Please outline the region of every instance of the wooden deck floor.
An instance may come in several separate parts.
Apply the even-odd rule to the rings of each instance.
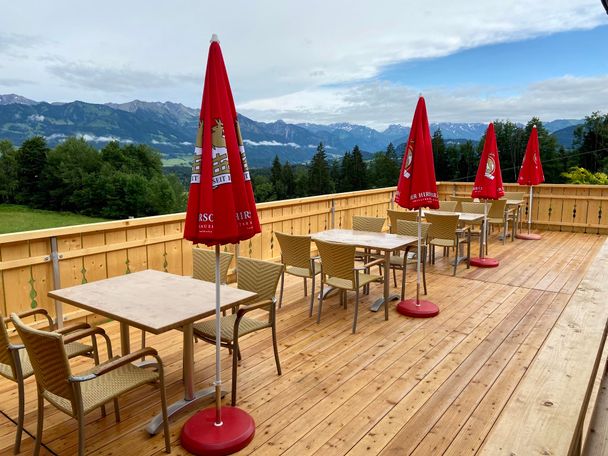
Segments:
[[[339,307],[336,296],[328,300],[319,326],[309,315],[300,280],[287,280],[284,305],[278,314],[278,334],[283,375],[277,377],[269,334],[253,334],[242,341],[243,361],[239,371],[238,405],[253,415],[258,428],[252,444],[241,454],[336,455],[390,454],[451,455],[475,454],[580,281],[605,236],[576,233],[545,232],[541,241],[515,241],[504,246],[493,237],[489,254],[502,262],[496,270],[459,267],[457,277],[451,277],[451,269],[443,257],[427,271],[429,299],[439,305],[442,313],[429,320],[416,320],[399,316],[391,305],[389,322],[384,321],[383,312],[373,313],[366,310],[370,300],[364,299],[356,336],[351,334],[353,305],[350,298],[347,311]],[[163,455],[163,436],[148,437],[142,426],[159,410],[155,387],[150,385],[121,398],[122,423],[115,424],[112,414],[102,419],[96,412],[88,416],[86,453],[100,455]],[[76,422],[47,405],[43,439],[46,454],[70,455],[76,453]],[[181,397],[181,333],[174,332],[148,337],[148,344],[158,348],[165,363],[170,402]],[[0,454],[12,454],[17,402],[15,384],[0,379]],[[209,386],[214,375],[212,346],[199,342],[195,347],[197,388]],[[32,434],[36,427],[35,383],[32,377],[26,386],[26,430]],[[178,441],[183,422],[197,409],[197,405],[171,423],[173,454],[185,454]],[[112,322],[103,325],[112,337],[117,351],[119,344],[118,325]],[[25,433],[22,445],[22,454],[31,454],[34,440]],[[224,381],[230,385],[229,355],[223,350]],[[408,274],[408,294],[415,292],[415,274]],[[382,293],[379,285],[369,294],[372,298]],[[75,363],[75,369],[87,367],[87,360]],[[137,330],[131,336],[137,344]]]

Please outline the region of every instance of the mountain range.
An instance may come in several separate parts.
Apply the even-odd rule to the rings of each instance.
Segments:
[[[158,149],[163,155],[166,164],[187,163],[191,158],[199,111],[181,104],[169,102],[147,102],[136,100],[126,103],[95,104],[78,101],[63,103],[38,102],[15,94],[0,95],[0,139],[7,139],[18,145],[26,139],[36,135],[44,136],[51,147],[71,136],[81,136],[97,147],[102,147],[112,139],[127,143],[144,143]],[[306,162],[311,158],[320,142],[324,144],[328,156],[339,157],[356,145],[367,155],[385,149],[390,142],[396,145],[404,143],[409,133],[409,127],[393,124],[381,131],[357,124],[339,123],[325,125],[310,123],[289,124],[280,120],[268,123],[255,121],[239,114],[239,120],[249,162],[254,167],[267,167],[277,154],[282,161],[288,160],[292,163]],[[485,132],[487,125],[483,123],[431,123],[431,133],[440,128],[446,142],[478,141]],[[575,119],[559,119],[543,124],[566,147],[571,147],[574,127],[584,121]]]

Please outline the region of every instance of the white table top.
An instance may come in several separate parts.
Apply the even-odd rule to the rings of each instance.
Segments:
[[[388,233],[379,233],[362,231],[338,229],[333,229],[311,234],[311,239],[316,240],[343,243],[360,247],[381,250],[397,250],[409,245],[417,243],[417,237],[392,234]]]
[[[157,334],[180,327],[214,314],[215,310],[215,284],[188,277],[152,270],[146,270],[80,285],[51,291],[47,294],[52,298],[128,324],[146,331]],[[223,285],[220,292],[221,309],[226,309],[255,297],[255,293]]]
[[[435,210],[427,210],[423,212],[423,216],[425,213],[429,213],[443,215],[452,215],[456,214],[459,215],[459,221],[466,222],[474,222],[482,220],[485,216],[483,214],[473,213],[458,212],[454,212]]]

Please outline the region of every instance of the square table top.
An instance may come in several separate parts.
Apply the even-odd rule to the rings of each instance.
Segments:
[[[459,221],[466,222],[474,222],[482,220],[485,216],[483,214],[473,213],[458,212],[454,212],[435,210],[427,210],[423,212],[423,216],[425,213],[429,213],[443,215],[452,215],[456,214],[459,215]]]
[[[392,234],[383,232],[381,233],[353,230],[337,229],[332,229],[312,234],[311,235],[312,240],[318,240],[349,244],[358,247],[375,249],[380,250],[397,250],[413,244],[417,243],[417,237]]]
[[[178,328],[211,315],[215,314],[215,284],[188,277],[152,270],[147,270],[48,292],[49,297],[130,325],[155,334]],[[256,293],[223,285],[220,288],[221,309],[226,309],[255,297]]]

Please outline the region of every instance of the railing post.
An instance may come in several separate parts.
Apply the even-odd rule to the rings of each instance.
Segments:
[[[391,191],[390,194],[390,209],[393,210],[394,210],[394,199],[395,191]]]
[[[56,290],[61,288],[60,282],[59,259],[63,256],[58,254],[58,249],[57,238],[54,236],[50,238],[51,244],[51,255],[50,255],[52,263],[53,279],[53,288]],[[63,309],[62,304],[59,300],[54,300],[55,303],[56,321],[57,328],[63,328]]]
[[[330,216],[330,223],[331,229],[334,229],[335,227],[335,201],[332,197],[331,203]]]

